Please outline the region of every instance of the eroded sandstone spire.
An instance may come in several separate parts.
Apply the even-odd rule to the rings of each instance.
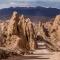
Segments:
[[[3,43],[4,45],[3,49],[5,49],[6,48],[8,50],[10,49],[10,50],[13,50],[13,51],[16,50],[16,53],[18,53],[19,52],[20,53],[22,49],[22,52],[25,52],[26,53],[26,52],[29,52],[30,50],[34,50],[35,49],[35,31],[34,31],[33,23],[31,22],[29,18],[26,18],[23,15],[22,16],[19,16],[19,14],[17,12],[13,12],[13,14],[10,20],[8,21],[8,24],[6,25],[6,31],[5,30],[1,30],[7,34],[5,34],[6,36],[4,40],[5,42]],[[5,29],[4,27],[3,29]],[[4,47],[5,47],[5,48]]]
[[[5,50],[9,50],[10,51],[11,50],[17,53],[17,54],[21,54],[21,52],[26,53],[32,50],[35,50],[36,46],[36,41],[39,40],[45,41],[46,45],[51,49],[55,51],[60,50],[60,43],[59,45],[60,39],[60,32],[59,34],[60,30],[60,22],[59,24],[60,20],[60,15],[58,15],[55,19],[53,23],[52,21],[52,25],[50,22],[45,22],[47,23],[40,22],[37,24],[36,24],[32,22],[31,21],[29,18],[25,18],[24,15],[22,15],[20,16],[17,12],[13,12],[13,14],[11,18],[8,22],[4,22],[0,23],[0,32],[1,30],[0,35],[0,47],[3,47],[1,49]],[[41,38],[37,39],[37,37],[38,36]]]
[[[18,33],[17,28],[17,27],[19,20],[19,16],[17,12],[13,12],[13,14],[9,22],[7,30],[7,34],[10,35],[14,34],[14,35]]]

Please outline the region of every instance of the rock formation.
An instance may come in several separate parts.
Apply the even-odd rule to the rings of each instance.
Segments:
[[[51,35],[50,39],[51,37],[52,43],[54,43],[56,48],[58,49],[56,50],[60,50],[60,43],[59,45],[60,39],[60,23],[59,25],[60,21],[60,15],[57,15],[54,21],[51,29],[52,29],[51,32],[50,37]],[[52,39],[53,39],[53,40],[52,41]]]
[[[18,16],[17,12],[14,12],[9,22],[7,29],[7,33],[8,37],[10,35],[16,35],[18,33],[17,28],[17,27],[19,20],[19,14]]]
[[[30,50],[34,50],[35,48],[35,40],[34,42],[35,38],[35,34],[33,25],[29,18],[27,19],[26,20],[26,30],[27,42],[28,40]]]
[[[40,23],[36,25],[36,30],[35,28],[36,34],[37,37],[38,35],[38,38],[46,43],[48,49],[50,50],[51,49],[53,51],[60,51],[60,43],[59,45],[60,39],[60,32],[59,34],[60,30],[60,24],[59,26],[60,19],[60,15],[57,15],[54,21],[50,22],[44,22],[46,23],[38,22]]]
[[[25,18],[22,14],[20,17],[17,13],[18,12],[13,12],[13,14],[11,18],[8,22],[2,22],[0,27],[1,29],[0,28],[1,32],[2,30],[1,35],[3,38],[0,38],[2,39],[0,40],[5,42],[1,42],[1,45],[4,45],[0,47],[4,48],[2,49],[6,48],[8,50],[13,50],[14,51],[15,49],[17,54],[18,50],[20,54],[22,49],[22,52],[26,53],[32,50],[32,52],[35,48],[35,36],[33,24],[30,20],[29,18]],[[2,44],[2,43],[3,43],[4,44]]]
[[[28,18],[24,17],[24,15],[22,15],[20,16],[17,12],[13,12],[13,15],[12,15],[10,20],[2,22],[0,22],[0,49],[5,51],[14,52],[18,54],[19,54],[23,53],[21,54],[28,53],[31,51],[34,51],[37,47],[37,41],[36,43],[37,40],[44,41],[45,42],[48,49],[56,51],[60,51],[60,43],[59,45],[60,39],[60,33],[59,35],[60,29],[60,22],[59,24],[60,20],[60,15],[57,16],[53,22],[43,22],[45,23],[41,22],[37,23],[39,24],[31,22],[32,21]]]

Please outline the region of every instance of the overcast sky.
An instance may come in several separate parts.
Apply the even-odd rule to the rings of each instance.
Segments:
[[[13,7],[17,7],[15,6],[22,7],[28,6],[26,7],[33,6],[43,6],[47,7],[47,5],[53,7],[60,8],[59,5],[60,7],[60,0],[0,0],[0,8]]]
[[[60,2],[60,0],[0,0],[0,2],[4,3],[8,2],[19,1],[50,1],[55,2],[53,1]]]

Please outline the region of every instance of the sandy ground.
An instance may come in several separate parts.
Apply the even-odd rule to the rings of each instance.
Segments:
[[[31,55],[19,56],[14,56],[10,57],[7,59],[0,59],[3,60],[60,60],[60,52],[55,52],[55,54],[54,52],[52,56],[52,54],[43,54],[35,55]]]
[[[43,47],[42,48],[44,48],[44,49],[38,49],[34,51],[34,54],[30,54],[30,55],[24,55],[24,56],[12,56],[7,58],[7,59],[0,59],[0,60],[60,60],[60,52],[51,52]],[[40,45],[39,45],[40,46]],[[41,48],[41,47],[40,48]]]

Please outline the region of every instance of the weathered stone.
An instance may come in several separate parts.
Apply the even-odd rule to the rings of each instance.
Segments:
[[[19,14],[18,16],[17,12],[13,12],[13,14],[9,22],[7,29],[7,33],[8,37],[10,35],[16,35],[18,32],[17,27],[19,20]]]
[[[18,12],[14,12],[10,20],[5,22],[1,22],[0,25],[0,47],[3,47],[2,51],[5,47],[8,52],[8,50],[16,52],[18,54],[24,53],[23,54],[28,52],[32,50],[35,50],[37,46],[36,42],[37,40],[44,41],[48,47],[49,48],[56,51],[60,50],[60,43],[59,45],[60,39],[60,32],[59,34],[60,30],[60,25],[59,24],[60,20],[60,16],[59,15],[55,18],[54,23],[53,21],[51,25],[51,22],[45,22],[47,23],[39,22],[38,24],[32,23],[30,19],[29,18],[25,18],[22,14],[22,16],[18,16],[20,15],[16,13]],[[38,37],[36,36],[39,36],[39,39],[37,39]]]
[[[57,15],[53,23],[52,29],[52,33],[49,35],[51,35],[50,39],[51,38],[52,43],[54,43],[56,48],[58,49],[56,50],[60,50],[60,43],[59,45],[60,39],[60,23],[59,25],[60,19],[60,15]]]

